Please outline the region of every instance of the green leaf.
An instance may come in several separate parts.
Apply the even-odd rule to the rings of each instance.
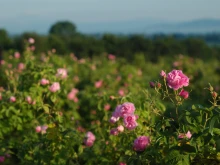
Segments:
[[[43,110],[44,108],[45,113],[49,113],[49,107],[45,105],[43,105]]]
[[[216,121],[217,119],[219,122],[218,117],[219,116],[213,116],[210,122],[209,129],[210,134],[213,136],[213,128]]]

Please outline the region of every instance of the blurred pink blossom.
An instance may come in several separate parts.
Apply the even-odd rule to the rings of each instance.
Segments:
[[[58,92],[56,91],[60,90],[60,86],[59,82],[54,82],[49,88],[50,91],[53,92]]]
[[[103,82],[104,81],[100,80],[95,82],[95,86],[96,88],[100,88],[102,86]]]
[[[104,110],[108,111],[111,107],[111,105],[109,104],[105,104],[104,106]]]
[[[19,57],[20,59],[20,53],[19,52],[15,52],[14,55],[14,57],[18,59]]]
[[[35,130],[37,133],[41,132],[41,126],[37,126],[35,129]]]
[[[10,102],[16,102],[16,97],[15,96],[11,96],[10,98]]]
[[[96,139],[94,134],[93,133],[89,131],[90,132],[87,132],[84,139],[84,143],[87,147],[91,147],[94,143],[95,139]]]
[[[117,129],[119,132],[123,132],[124,130],[124,126],[120,125],[117,127]]]
[[[133,146],[134,150],[137,151],[143,151],[147,148],[146,147],[150,145],[150,138],[146,136],[141,136],[136,139],[135,140]]]
[[[62,78],[63,79],[67,77],[67,70],[63,68],[59,68],[58,70],[57,68],[57,72],[56,76]]]
[[[35,42],[36,41],[32,38],[29,38],[28,41],[30,44],[34,44]]]
[[[125,94],[124,90],[123,89],[119,89],[118,92],[118,93],[120,96],[124,96]]]
[[[24,63],[19,63],[18,66],[18,70],[23,70],[25,67]]]
[[[184,135],[189,139],[190,139],[192,135],[190,131],[189,131]]]
[[[40,83],[41,85],[45,85],[49,84],[49,80],[48,80],[44,78],[42,79],[41,79]]]
[[[27,95],[26,100],[28,103],[29,104],[33,103],[32,102],[32,100],[30,96],[28,96]]]
[[[116,56],[112,54],[109,54],[108,57],[109,60],[115,60],[116,58]]]

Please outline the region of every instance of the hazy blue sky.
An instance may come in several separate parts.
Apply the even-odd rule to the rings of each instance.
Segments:
[[[220,0],[0,0],[0,28],[6,28],[10,30],[14,29],[25,30],[35,30],[39,28],[43,31],[43,28],[49,27],[53,23],[59,20],[69,20],[77,24],[96,22],[110,22],[132,20],[139,20],[143,19],[151,21],[157,20],[174,21],[183,21],[206,18],[220,19]],[[45,29],[46,32],[49,29]]]

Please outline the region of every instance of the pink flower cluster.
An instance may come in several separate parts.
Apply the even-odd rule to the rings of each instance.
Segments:
[[[84,139],[84,143],[87,147],[91,147],[94,143],[95,139],[96,139],[94,134],[93,133],[89,131],[90,132],[87,132]]]
[[[134,114],[135,110],[135,108],[134,104],[129,102],[126,102],[121,105],[118,105],[112,115],[109,121],[112,123],[116,123],[120,118],[123,118],[123,122],[125,127],[130,130],[132,130],[136,128],[138,124],[137,123],[136,121],[138,117]],[[115,128],[113,128],[110,132],[110,134],[115,135],[116,135],[120,132],[122,132],[124,131],[124,127],[122,125]]]
[[[67,70],[63,68],[59,68],[58,70],[57,68],[57,72],[56,76],[63,79],[67,77]]]
[[[44,126],[37,126],[35,129],[36,132],[39,133],[45,134],[48,127],[47,125],[42,125]]]
[[[80,91],[78,89],[74,88],[71,90],[72,91],[68,93],[67,97],[69,100],[73,100],[74,102],[78,102],[78,97],[77,99],[76,94]]]
[[[146,147],[150,145],[150,138],[147,136],[141,136],[136,139],[135,140],[133,144],[133,149],[136,151],[143,151],[147,148]]]

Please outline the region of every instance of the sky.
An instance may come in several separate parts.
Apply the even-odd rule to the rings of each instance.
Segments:
[[[90,24],[112,22],[120,22],[134,20],[146,20],[150,22],[159,21],[179,22],[205,18],[220,19],[220,12],[219,8],[220,4],[220,0],[0,0],[0,28],[4,28],[11,32],[34,31],[41,32],[43,33],[48,31],[50,26],[54,23],[61,20],[68,20],[76,24],[77,27],[82,27]]]

